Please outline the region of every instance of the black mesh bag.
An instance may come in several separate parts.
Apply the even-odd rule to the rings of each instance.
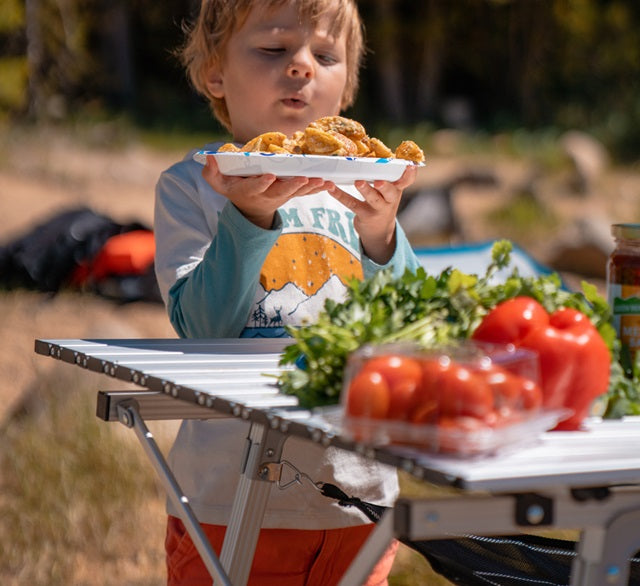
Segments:
[[[576,556],[576,542],[572,541],[529,534],[516,534],[488,537],[469,535],[460,538],[423,540],[399,540],[405,545],[421,554],[429,563],[433,571],[444,577],[457,586],[570,586],[572,564]],[[355,497],[350,497],[334,485],[325,482],[318,487],[325,496],[336,499],[343,506],[356,506],[373,522],[378,523],[387,508],[382,506],[365,502]],[[640,586],[640,551],[630,559],[628,586]]]
[[[571,567],[576,555],[576,542],[527,534],[490,537],[484,537],[473,535],[455,539],[414,541],[403,541],[404,544],[422,554],[430,564],[433,570],[458,586],[566,586],[570,585]],[[636,586],[640,585],[640,558],[636,555],[630,561],[630,573],[628,585]]]

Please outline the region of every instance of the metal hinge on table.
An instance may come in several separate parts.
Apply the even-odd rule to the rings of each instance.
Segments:
[[[282,490],[286,489],[296,484],[303,485],[303,479],[324,496],[337,501],[340,505],[345,507],[352,506],[357,508],[368,517],[370,521],[377,523],[387,509],[386,507],[366,502],[356,497],[350,496],[345,493],[336,485],[313,480],[309,475],[299,470],[290,462],[283,460],[279,462],[269,462],[262,465],[259,472],[261,479],[275,483]],[[283,481],[283,471],[289,468],[293,473],[291,480]]]
[[[96,416],[104,421],[119,421],[118,405],[131,400],[135,401],[140,415],[146,420],[209,419],[223,416],[212,409],[183,401],[178,401],[172,397],[158,391],[144,390],[128,390],[126,391],[99,391],[97,399]]]
[[[304,480],[308,482],[312,487],[319,491],[322,491],[323,482],[316,482],[307,474],[301,471],[294,465],[290,462],[286,460],[282,460],[278,462],[265,462],[260,466],[259,477],[263,480],[275,483],[279,489],[284,490],[296,484],[302,485]],[[283,480],[283,472],[289,469],[292,473],[292,477],[288,480]]]
[[[524,527],[530,526],[531,527],[537,526],[538,527],[551,526],[555,522],[554,515],[554,499],[534,493],[515,494],[515,521],[516,525]]]

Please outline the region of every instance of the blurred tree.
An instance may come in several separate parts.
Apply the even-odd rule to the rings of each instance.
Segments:
[[[393,119],[398,120],[405,119],[405,102],[403,94],[402,63],[403,56],[402,49],[396,42],[401,32],[402,23],[395,16],[396,2],[392,0],[375,0],[373,17],[378,26],[375,32],[376,45],[378,49],[375,56],[376,69],[380,82],[381,91],[379,97],[385,112]]]
[[[570,2],[556,2],[555,16],[558,23],[557,48],[559,56],[555,67],[545,80],[549,89],[550,102],[556,121],[562,125],[594,129],[607,143],[617,145],[618,154],[637,159],[640,146],[640,3],[632,0],[574,0]]]
[[[0,5],[0,119],[4,118],[8,112],[23,110],[26,104],[27,68],[24,33],[25,14],[24,7],[19,0],[4,0]]]
[[[131,25],[130,3],[123,0],[100,0],[101,25],[96,32],[99,50],[99,58],[104,71],[104,92],[107,103],[113,107],[120,108],[130,108],[135,104],[136,82],[135,64],[133,59],[132,44],[134,37]]]
[[[365,8],[364,12],[377,74],[368,73],[369,87],[378,86],[386,97],[385,104],[393,99],[395,105],[386,112],[397,122],[414,122],[428,117],[441,123],[466,126],[474,115],[483,118],[502,109],[516,109],[528,119],[535,117],[537,103],[535,93],[543,71],[541,64],[550,48],[549,36],[553,29],[553,2],[524,0],[460,0],[453,4],[445,0],[428,0],[418,3],[407,0],[390,2],[378,1],[376,5],[385,5],[384,12]],[[386,72],[393,64],[395,71],[393,75]],[[388,89],[391,84],[396,86],[395,90]],[[371,3],[365,0],[363,6]]]
[[[372,0],[358,0],[367,31],[368,48],[358,101],[351,113],[368,124],[404,125],[427,121],[433,125],[493,130],[519,126],[552,126],[591,129],[612,144],[623,145],[629,154],[640,146],[640,2],[634,0]],[[59,117],[85,110],[128,113],[143,124],[215,128],[206,104],[191,91],[173,50],[182,42],[181,23],[195,14],[200,1],[166,0],[160,3],[148,0],[2,0],[0,10],[0,111],[29,112],[34,118]]]
[[[88,0],[25,0],[25,29],[27,44],[26,49],[29,77],[28,113],[36,119],[49,118],[62,119],[67,116],[69,104],[84,93],[84,84],[93,72],[100,70],[90,51],[88,20],[86,16],[91,7]]]

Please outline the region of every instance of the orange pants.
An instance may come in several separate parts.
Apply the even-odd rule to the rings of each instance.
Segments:
[[[248,586],[331,586],[338,583],[375,525],[368,524],[360,526],[328,530],[261,529],[249,579]],[[167,555],[168,586],[211,586],[212,580],[181,520],[169,515],[165,547]],[[363,586],[386,586],[388,575],[395,559],[398,543],[394,541],[379,561]],[[202,524],[202,528],[216,554],[220,555],[226,526]]]

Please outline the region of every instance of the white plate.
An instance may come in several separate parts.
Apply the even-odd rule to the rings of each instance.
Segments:
[[[351,184],[357,180],[373,181],[377,179],[391,181],[399,179],[407,166],[415,163],[401,159],[347,157],[333,156],[279,154],[252,152],[230,152],[218,153],[214,151],[199,151],[192,156],[198,163],[205,164],[207,154],[215,155],[221,172],[227,175],[246,176],[272,173],[279,177],[291,177],[295,176],[318,177],[340,184]]]

